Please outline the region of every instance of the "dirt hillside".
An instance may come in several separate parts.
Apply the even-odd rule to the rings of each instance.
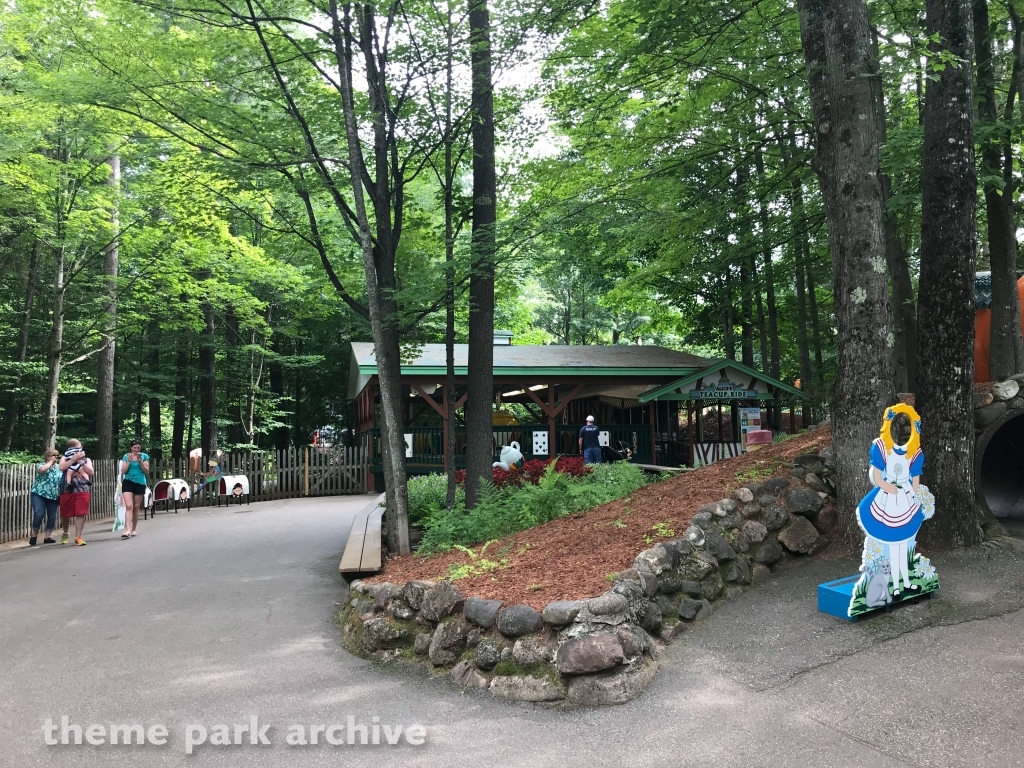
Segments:
[[[504,600],[507,604],[524,603],[539,609],[551,601],[585,598],[599,594],[609,587],[608,575],[630,567],[636,554],[657,540],[682,536],[690,519],[702,505],[725,497],[742,484],[776,475],[788,475],[787,463],[800,454],[815,452],[831,442],[830,430],[823,427],[753,452],[644,487],[631,496],[518,533],[487,547],[486,557],[493,560],[509,559],[509,566],[483,575],[462,578],[457,583],[463,594]],[[389,559],[382,574],[371,581],[387,581],[400,584],[413,579],[436,581],[446,577],[450,566],[471,562],[467,553],[455,551],[424,559],[413,555]],[[656,525],[672,534],[658,536],[653,529]]]

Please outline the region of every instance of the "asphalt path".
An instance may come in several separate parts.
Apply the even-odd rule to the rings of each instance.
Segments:
[[[814,584],[846,574],[849,562],[822,562],[792,569],[724,606],[661,655],[662,671],[646,693],[627,705],[601,709],[571,709],[497,701],[487,694],[459,692],[442,680],[366,662],[345,652],[333,616],[345,592],[336,565],[353,516],[367,501],[360,497],[299,500],[160,515],[141,524],[139,537],[125,542],[102,525],[87,529],[88,547],[53,545],[0,551],[0,766],[459,766],[971,766],[1024,764],[1024,636],[1022,547],[1013,539],[963,556],[936,559],[943,585],[941,597],[852,625],[814,612]],[[350,716],[357,726],[424,727],[424,744],[388,745],[382,728],[379,745],[327,745],[287,745],[291,727],[343,725],[331,735],[345,741]],[[63,716],[83,729],[121,724],[141,724],[160,740],[159,725],[169,731],[164,745],[46,745],[45,720],[58,725],[51,735],[60,742]],[[210,745],[216,726],[248,725],[255,716],[268,744],[250,745],[248,732],[239,732],[240,745]],[[208,741],[186,754],[187,737],[200,738],[194,725],[207,729]]]

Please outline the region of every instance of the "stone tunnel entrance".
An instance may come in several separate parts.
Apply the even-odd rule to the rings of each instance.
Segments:
[[[976,451],[976,473],[979,493],[997,517],[1024,517],[1024,408],[1009,412],[985,430],[978,440]]]

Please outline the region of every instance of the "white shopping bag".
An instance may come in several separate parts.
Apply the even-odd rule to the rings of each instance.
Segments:
[[[123,501],[121,485],[122,483],[122,476],[119,472],[117,479],[115,488],[114,499],[115,516],[112,531],[115,532],[126,529],[126,508]]]

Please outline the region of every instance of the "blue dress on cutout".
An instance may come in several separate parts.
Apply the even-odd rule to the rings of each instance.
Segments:
[[[916,536],[925,518],[920,506],[909,521],[897,527],[892,527],[877,519],[871,512],[871,505],[879,495],[886,492],[877,487],[867,493],[857,507],[857,515],[860,526],[869,536],[886,543],[906,541]],[[886,471],[886,460],[884,445],[879,438],[872,443],[869,462],[871,467],[880,470],[884,479]],[[919,449],[910,464],[909,476],[911,481],[923,473],[924,455]],[[906,450],[894,445],[893,452],[898,455],[904,455]]]

